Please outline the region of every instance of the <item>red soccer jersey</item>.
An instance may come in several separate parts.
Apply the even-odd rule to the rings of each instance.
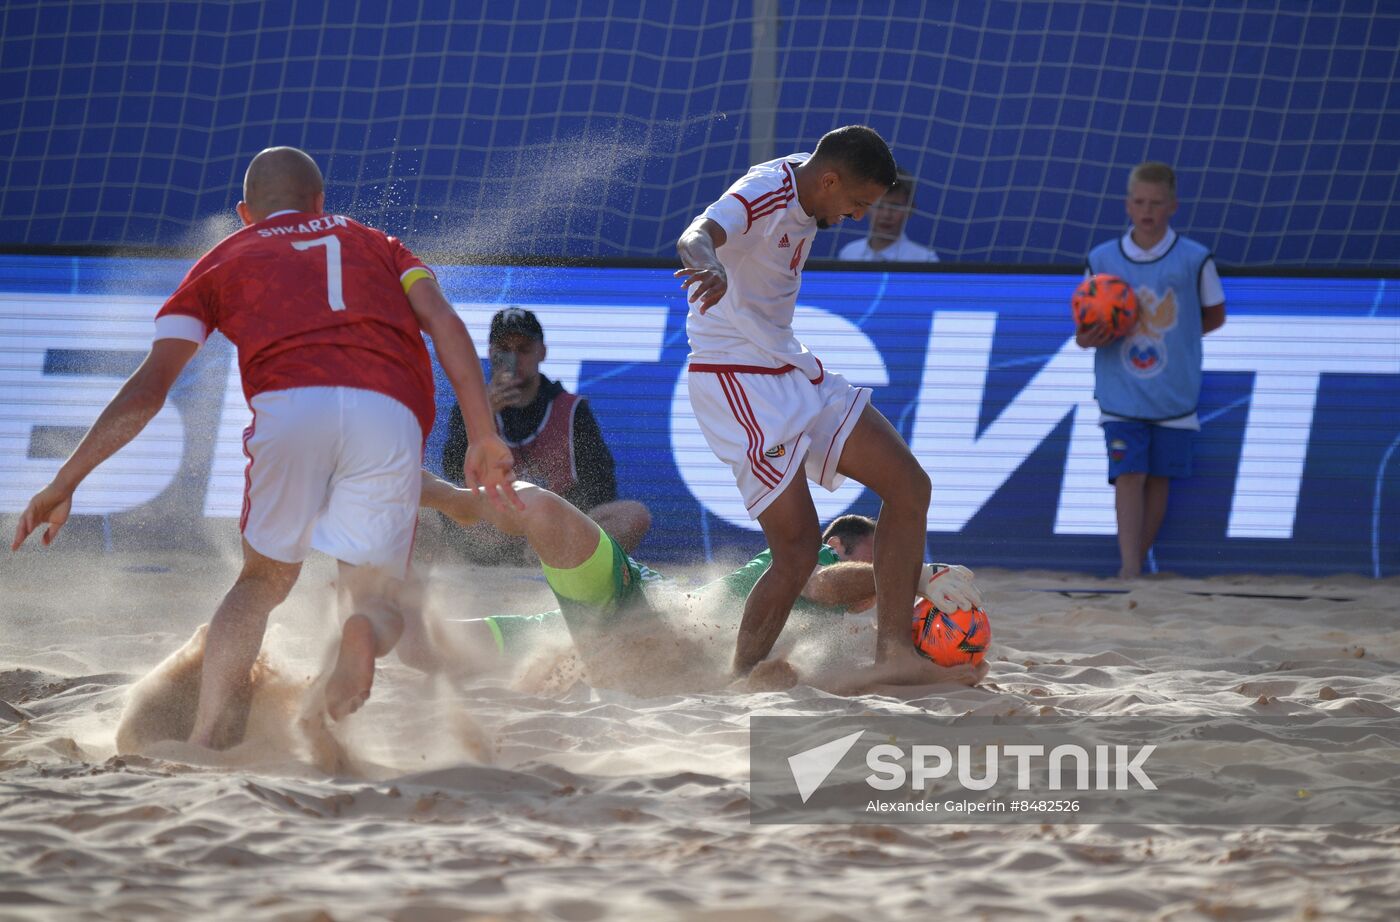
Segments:
[[[226,238],[202,256],[156,316],[183,315],[202,321],[206,335],[217,328],[236,346],[245,397],[250,401],[258,393],[301,387],[342,386],[375,391],[397,399],[417,415],[426,441],[435,415],[432,367],[419,324],[400,280],[409,272],[427,268],[401,241],[343,216],[288,212],[247,227]]]

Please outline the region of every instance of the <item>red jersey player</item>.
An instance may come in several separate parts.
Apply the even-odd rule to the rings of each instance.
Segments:
[[[70,514],[72,494],[87,474],[138,434],[163,405],[172,384],[210,332],[218,328],[237,346],[244,392],[254,415],[244,439],[248,463],[242,518],[244,566],[208,627],[198,709],[190,740],[205,747],[241,737],[241,706],[270,611],[287,596],[310,546],[336,556],[352,611],[343,628],[336,664],[324,684],[326,710],[337,719],[357,709],[370,695],[375,659],[392,649],[403,630],[401,599],[416,523],[423,444],[434,418],[432,371],[421,332],[430,335],[463,409],[471,443],[463,478],[498,504],[519,503],[512,490],[511,452],[496,434],[475,346],[429,270],[398,240],[340,215],[325,214],[322,175],[312,159],[298,149],[282,147],[261,151],[249,165],[238,213],[245,226],[202,256],[157,315],[155,340],[147,359],[118,392],[48,487],[36,494],[19,521],[12,550],[47,521],[43,544],[50,544]]]

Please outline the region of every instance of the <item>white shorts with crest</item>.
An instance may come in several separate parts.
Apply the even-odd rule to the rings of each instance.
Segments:
[[[753,366],[692,363],[689,368],[689,396],[697,422],[714,455],[730,466],[750,517],[756,520],[799,473],[829,490],[836,490],[846,479],[836,471],[845,443],[871,397],[870,388],[852,386],[842,375],[824,370],[816,381],[811,380],[794,367],[774,369]]]

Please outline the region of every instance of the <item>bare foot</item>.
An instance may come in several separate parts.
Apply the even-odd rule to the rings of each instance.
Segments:
[[[375,637],[372,623],[364,615],[350,615],[344,626],[336,664],[325,687],[326,711],[333,720],[339,720],[359,709],[368,700],[374,679]]]
[[[990,666],[985,662],[974,665],[970,663],[951,667],[939,665],[911,649],[888,654],[874,664],[837,684],[831,690],[838,694],[848,695],[865,693],[876,687],[887,686],[917,686],[953,683],[975,686],[986,676]]]
[[[745,677],[737,680],[729,687],[735,691],[752,692],[785,691],[795,686],[800,681],[798,673],[785,659],[769,659],[761,662]]]
[[[903,685],[918,685],[952,683],[976,686],[989,671],[989,665],[984,661],[978,664],[966,663],[953,666],[943,666],[916,653],[910,656],[907,662],[876,664],[877,674],[884,669],[888,684]]]

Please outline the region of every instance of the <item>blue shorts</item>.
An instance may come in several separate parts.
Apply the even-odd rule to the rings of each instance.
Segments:
[[[1108,483],[1113,484],[1119,475],[1130,473],[1145,473],[1152,476],[1173,477],[1186,477],[1191,475],[1194,430],[1159,426],[1151,423],[1132,421],[1105,421],[1103,425],[1108,457]]]

